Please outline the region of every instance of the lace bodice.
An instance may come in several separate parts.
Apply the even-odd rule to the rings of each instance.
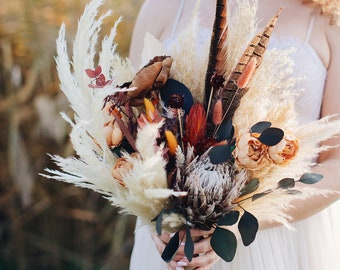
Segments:
[[[269,48],[286,49],[294,48],[294,51],[291,56],[294,61],[293,72],[293,76],[300,78],[300,79],[295,86],[296,91],[298,92],[295,98],[295,106],[298,113],[299,120],[303,123],[305,123],[319,118],[323,93],[327,71],[321,60],[309,43],[300,40],[294,37],[281,37],[273,36],[269,44]]]

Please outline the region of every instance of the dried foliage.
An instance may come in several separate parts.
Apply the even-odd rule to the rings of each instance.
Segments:
[[[59,115],[59,111],[69,110],[63,95],[59,94],[59,83],[56,76],[54,57],[55,51],[55,42],[61,22],[67,25],[69,38],[74,36],[77,21],[87,1],[45,0],[38,1],[30,0],[0,0],[0,178],[0,269],[127,269],[133,241],[134,218],[118,216],[117,211],[110,203],[93,192],[68,185],[49,181],[37,175],[46,167],[51,167],[50,159],[45,153],[57,153],[63,156],[71,154],[71,150],[68,136],[69,128]],[[132,28],[141,0],[127,1],[114,0],[105,5],[114,10],[114,14],[106,19],[107,25],[116,20],[118,16],[123,15],[124,19],[119,28],[117,38],[120,54],[127,55]],[[110,29],[102,29],[105,34]]]

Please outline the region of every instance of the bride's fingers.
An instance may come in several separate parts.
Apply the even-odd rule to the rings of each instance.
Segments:
[[[162,254],[164,250],[166,245],[170,239],[170,238],[169,234],[163,234],[160,236],[156,233],[152,233],[151,235],[157,250],[160,254]],[[173,259],[172,260],[176,263],[182,259],[183,259],[184,255],[184,250],[181,251],[183,252],[177,252]],[[176,269],[176,268],[177,267],[173,268]]]
[[[195,243],[194,244],[194,254],[202,254],[207,253],[213,250],[210,243],[211,237],[206,237],[208,238],[204,238],[199,241]]]
[[[191,237],[206,237],[210,235],[214,232],[214,228],[210,229],[212,230],[207,231],[199,229],[191,229],[190,231]]]
[[[162,253],[164,249],[166,244],[162,239],[162,238],[155,233],[152,233],[151,236],[153,240],[157,250],[158,250],[158,252]],[[166,238],[166,236],[163,237]]]
[[[183,260],[183,261],[187,262],[187,267],[189,268],[193,268],[196,270],[208,270],[219,260],[219,256],[212,250],[208,252],[197,257],[194,257],[191,262],[190,262]]]
[[[211,251],[212,249],[210,242],[211,238],[212,237],[206,237],[208,238],[203,238],[198,241],[194,243],[194,254],[203,254]],[[184,257],[185,242],[182,242],[176,254],[179,255],[183,255]]]

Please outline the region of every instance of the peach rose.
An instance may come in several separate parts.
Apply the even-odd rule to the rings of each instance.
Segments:
[[[268,154],[270,159],[276,164],[283,164],[287,162],[295,157],[299,148],[298,140],[293,136],[289,135],[287,135],[276,145],[272,146],[268,148]]]
[[[236,143],[236,147],[235,151],[234,156],[238,163],[244,167],[251,170],[259,169],[267,165],[269,162],[267,155],[268,146],[261,143],[257,138],[253,136],[249,133],[247,133],[240,136]]]
[[[133,169],[133,165],[127,158],[123,157],[119,158],[118,158],[115,164],[112,169],[112,175],[115,179],[121,186],[125,187],[125,184],[123,180],[123,176],[129,171]],[[138,153],[134,153],[130,155],[135,158],[139,158],[139,154]]]

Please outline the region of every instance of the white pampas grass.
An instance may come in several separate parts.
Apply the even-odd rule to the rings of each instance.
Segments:
[[[73,46],[72,66],[67,51],[67,45],[65,33],[65,25],[61,26],[57,43],[57,55],[56,60],[61,89],[66,96],[75,114],[73,119],[63,113],[63,118],[73,127],[70,136],[75,151],[78,157],[63,158],[59,156],[52,156],[53,161],[61,168],[57,170],[46,169],[44,176],[51,179],[59,180],[74,184],[81,187],[92,189],[102,194],[114,204],[122,208],[124,212],[139,216],[149,222],[160,212],[169,196],[182,194],[168,190],[165,169],[165,161],[162,156],[162,148],[152,147],[155,143],[161,123],[153,125],[147,125],[139,131],[139,135],[136,140],[136,146],[142,157],[133,157],[128,155],[124,156],[134,167],[123,175],[124,187],[112,176],[112,169],[118,159],[108,147],[105,139],[103,126],[106,119],[102,110],[104,98],[122,89],[112,86],[131,80],[134,73],[128,60],[120,58],[116,51],[116,45],[114,41],[117,26],[121,21],[121,17],[117,20],[109,35],[102,40],[98,63],[107,80],[112,79],[112,83],[98,90],[90,88],[91,79],[85,74],[85,69],[93,69],[97,66],[95,62],[99,33],[104,19],[112,13],[109,11],[98,17],[98,10],[105,3],[101,0],[93,0],[86,7],[84,12],[79,21],[78,29]]]
[[[189,88],[196,102],[202,103],[204,100],[204,80],[208,63],[208,53],[210,42],[210,40],[202,40],[199,35],[202,34],[203,29],[200,28],[196,9],[192,16],[190,24],[178,35],[176,42],[170,43],[166,49],[167,53],[172,56],[174,60],[172,66],[171,73],[171,77],[181,82]]]

